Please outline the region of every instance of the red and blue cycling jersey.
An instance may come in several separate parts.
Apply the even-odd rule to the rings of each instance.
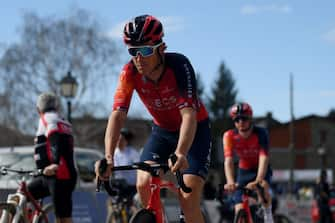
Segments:
[[[175,131],[179,130],[181,123],[181,119],[180,110],[186,107],[193,107],[197,112],[197,121],[199,122],[208,118],[208,114],[204,106],[197,96],[196,80],[193,68],[188,59],[183,55],[175,53],[165,53],[165,69],[158,82],[154,82],[148,79],[143,75],[138,72],[132,61],[131,61],[125,65],[120,75],[118,84],[114,99],[113,110],[119,110],[128,111],[134,89],[152,116],[155,124],[170,131]]]
[[[233,157],[234,151],[239,158],[239,168],[246,169],[258,169],[259,156],[268,156],[269,146],[268,135],[266,129],[260,127],[254,126],[251,134],[248,138],[244,138],[239,134],[237,129],[232,129],[225,132],[224,137],[224,157]]]
[[[58,113],[50,111],[45,113],[41,116],[39,120],[39,124],[36,136],[44,135],[46,137],[46,141],[47,145],[45,149],[46,149],[47,158],[50,164],[54,163],[59,165],[56,175],[56,179],[66,180],[77,177],[74,159],[74,148],[72,132],[72,127],[70,123],[64,120],[60,117]],[[39,157],[33,157],[36,159]]]

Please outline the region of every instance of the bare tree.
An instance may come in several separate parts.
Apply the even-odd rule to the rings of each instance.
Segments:
[[[97,20],[88,12],[80,9],[76,9],[68,16],[63,18],[49,17],[40,17],[32,12],[23,14],[23,25],[20,30],[20,39],[18,43],[14,43],[5,48],[0,63],[0,121],[8,126],[25,130],[31,128],[31,120],[36,115],[35,108],[35,101],[38,94],[44,91],[52,91],[59,95],[60,91],[59,83],[63,76],[70,70],[76,78],[79,85],[77,96],[74,101],[74,110],[80,108],[85,112],[93,110],[86,106],[94,103],[95,108],[104,103],[100,103],[105,96],[101,92],[108,88],[112,77],[115,71],[112,67],[120,62],[119,50],[114,41],[106,36]],[[81,102],[85,99],[85,105]]]

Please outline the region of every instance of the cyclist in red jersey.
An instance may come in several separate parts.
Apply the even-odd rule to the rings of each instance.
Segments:
[[[269,184],[271,183],[272,171],[269,162],[269,145],[268,134],[265,128],[259,127],[252,124],[252,109],[250,105],[246,103],[239,103],[232,106],[230,114],[234,122],[235,128],[227,131],[224,133],[223,140],[225,161],[224,163],[226,180],[225,189],[232,192],[234,191],[235,213],[242,208],[242,190],[236,188],[237,185],[251,189],[256,189],[256,185],[259,184],[265,189],[265,198],[267,199],[267,203],[262,202],[264,213],[265,223],[272,223],[273,219],[271,209],[271,198]],[[235,182],[234,165],[234,153],[238,156],[239,160],[237,179]]]
[[[203,187],[208,171],[210,147],[210,134],[208,114],[204,106],[197,95],[195,73],[189,61],[184,55],[176,53],[165,53],[166,46],[163,40],[163,27],[160,21],[151,15],[142,15],[133,19],[124,26],[124,41],[128,48],[128,52],[132,56],[130,61],[124,66],[119,78],[119,82],[114,97],[113,110],[108,121],[105,138],[105,156],[109,165],[105,174],[99,177],[106,181],[110,175],[113,164],[113,155],[121,129],[126,118],[133,92],[136,91],[145,106],[153,118],[153,125],[152,132],[141,154],[141,161],[151,162],[167,162],[170,154],[175,153],[177,157],[176,163],[170,166],[172,171],[181,170],[186,185],[192,188],[190,195],[180,191],[180,203],[187,222],[195,222],[200,223],[204,222],[200,207],[200,203]],[[146,172],[138,170],[137,187],[143,206],[146,206],[151,192],[149,183],[152,176]],[[99,174],[96,167],[97,176]]]
[[[56,221],[58,223],[72,223],[72,210],[73,204],[72,195],[76,185],[77,179],[77,171],[75,167],[74,156],[74,148],[72,128],[71,124],[67,121],[63,119],[58,111],[59,107],[58,98],[55,94],[47,92],[39,95],[36,106],[40,117],[35,139],[35,149],[34,158],[37,169],[43,169],[43,175],[35,178],[28,184],[28,190],[36,200],[50,195],[55,209]]]

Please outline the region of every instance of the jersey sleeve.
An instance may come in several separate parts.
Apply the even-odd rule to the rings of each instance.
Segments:
[[[190,62],[184,55],[178,54],[172,54],[168,56],[169,65],[174,71],[177,84],[180,96],[177,103],[178,108],[181,109],[185,107],[192,107],[197,110],[199,109],[200,103],[197,92],[197,84],[194,70]]]
[[[132,96],[134,89],[134,84],[133,75],[131,71],[130,66],[128,63],[123,69],[119,77],[118,84],[114,96],[113,111],[115,110],[128,111]]]
[[[268,131],[267,133],[266,129],[260,128],[259,131],[259,144],[261,148],[260,149],[260,155],[268,156],[269,154],[269,140]]]
[[[233,157],[233,142],[232,133],[229,129],[228,131],[224,133],[223,140],[224,157]]]

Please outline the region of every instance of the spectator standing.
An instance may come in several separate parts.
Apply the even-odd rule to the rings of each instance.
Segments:
[[[321,170],[320,175],[320,176],[317,180],[314,193],[317,203],[319,211],[319,217],[320,215],[319,222],[322,223],[332,223],[332,217],[329,205],[330,190],[328,181],[327,180],[327,174],[326,170]]]

